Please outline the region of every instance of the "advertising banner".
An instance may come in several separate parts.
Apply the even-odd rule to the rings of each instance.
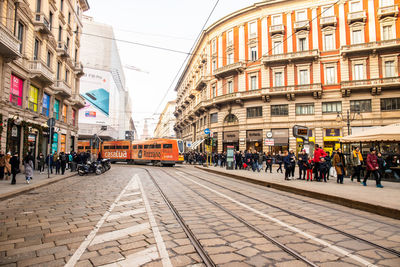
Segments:
[[[110,106],[110,101],[113,97],[110,82],[111,84],[112,77],[110,73],[105,71],[98,70],[86,68],[84,70],[85,75],[81,78],[80,93],[82,97],[86,100],[86,106],[79,111],[79,123],[90,124],[105,125],[110,124],[110,111],[112,110]]]
[[[23,80],[13,75],[11,75],[10,94],[10,102],[19,106],[22,106],[22,100],[23,84]]]

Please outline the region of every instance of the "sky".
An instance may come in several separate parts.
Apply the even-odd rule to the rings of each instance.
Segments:
[[[124,68],[126,79],[126,86],[130,92],[132,101],[133,119],[139,135],[143,133],[144,119],[148,118],[149,132],[152,134],[158,121],[158,117],[167,102],[176,98],[175,86],[180,76],[175,80],[174,79],[187,55],[128,43],[123,41],[133,42],[153,46],[157,46],[180,51],[189,52],[215,4],[218,0],[93,0],[89,0],[90,10],[84,14],[93,17],[94,21],[103,23],[113,26],[115,38],[122,41],[117,43],[123,66],[132,66],[142,71],[135,71],[128,68]],[[235,11],[261,1],[247,0],[220,0],[207,25],[208,26],[223,17]],[[165,95],[164,101],[159,105]]]

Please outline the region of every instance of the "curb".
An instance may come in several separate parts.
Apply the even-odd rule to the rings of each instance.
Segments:
[[[32,184],[24,188],[22,188],[9,192],[1,194],[0,195],[0,201],[2,201],[21,194],[49,185],[60,181],[66,179],[73,177],[77,175],[77,173],[75,173],[70,175],[54,178],[46,178],[36,184]]]
[[[275,183],[271,182],[254,179],[238,175],[222,172],[201,167],[195,165],[195,168],[212,173],[229,177],[235,179],[279,190],[296,194],[312,198],[329,202],[352,208],[387,217],[400,220],[400,210],[395,209],[358,201],[351,199],[321,193],[308,190],[301,189],[294,187]]]

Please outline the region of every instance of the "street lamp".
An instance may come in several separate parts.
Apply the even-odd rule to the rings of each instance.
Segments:
[[[347,110],[347,114],[345,120],[346,118],[347,125],[348,135],[351,135],[351,132],[350,123],[356,119],[356,116],[361,115],[360,112],[361,111],[352,112],[349,110]],[[339,123],[344,120],[343,115],[340,115],[342,114],[338,112],[337,114],[336,121]]]

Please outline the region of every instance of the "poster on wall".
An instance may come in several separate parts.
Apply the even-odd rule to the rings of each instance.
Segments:
[[[112,99],[113,95],[110,84],[112,77],[110,73],[104,71],[92,69],[84,69],[85,75],[81,79],[80,92],[82,97],[86,100],[86,106],[79,111],[79,122],[81,123],[102,125],[109,124],[110,114],[111,109],[110,106],[110,99]]]
[[[13,75],[11,75],[10,94],[10,102],[16,105],[21,106],[22,106],[22,98],[23,84],[23,80]]]

